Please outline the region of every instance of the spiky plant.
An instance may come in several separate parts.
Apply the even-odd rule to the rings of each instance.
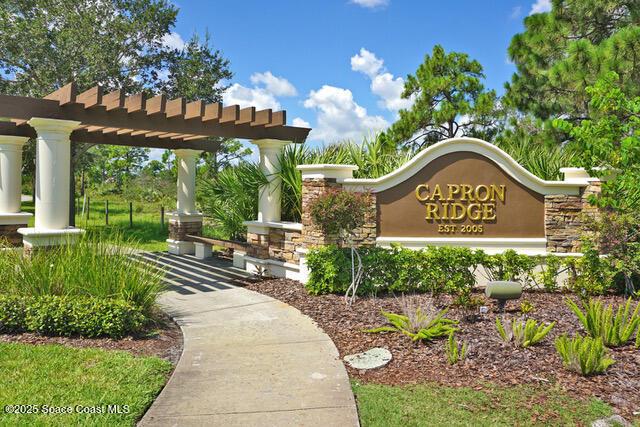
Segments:
[[[448,360],[451,365],[454,365],[461,361],[465,360],[468,352],[468,345],[466,341],[462,341],[462,343],[460,343],[456,340],[455,335],[452,331],[449,335],[445,348]]]
[[[382,310],[381,313],[388,323],[388,325],[367,330],[365,332],[373,333],[388,332],[399,332],[411,338],[414,342],[420,340],[431,341],[436,338],[446,336],[456,331],[458,322],[445,317],[448,310],[444,310],[438,311],[433,305],[429,304],[423,307],[403,298],[403,314],[396,314]]]
[[[582,310],[575,301],[567,298],[567,303],[570,308],[578,318],[589,335],[594,338],[602,338],[604,345],[608,347],[616,347],[625,345],[633,339],[634,334],[640,327],[640,317],[639,313],[640,305],[638,303],[632,312],[631,308],[632,301],[630,297],[625,304],[618,307],[614,315],[613,305],[604,306],[602,302],[597,300],[590,300],[583,304]]]
[[[533,319],[529,319],[525,321],[521,320],[507,321],[504,326],[498,316],[496,319],[496,328],[501,338],[505,342],[512,342],[517,346],[525,348],[536,344],[542,340],[551,330],[555,326],[555,321],[545,326]]]
[[[556,349],[563,362],[563,365],[568,369],[579,373],[586,376],[602,373],[608,369],[615,361],[607,355],[607,351],[600,337],[594,338],[587,336],[583,337],[579,335],[573,338],[563,335],[555,340],[555,345]]]

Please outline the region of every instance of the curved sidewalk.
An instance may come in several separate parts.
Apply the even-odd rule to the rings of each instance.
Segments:
[[[196,426],[200,425],[253,426],[358,426],[357,410],[346,371],[330,338],[314,324],[312,320],[291,306],[258,293],[234,286],[222,279],[217,279],[217,289],[212,291],[183,293],[176,289],[163,294],[160,303],[181,327],[184,335],[184,351],[172,377],[140,423],[145,426]],[[238,275],[243,274],[217,261],[217,277],[228,273]],[[196,266],[196,275],[205,275],[206,268]]]

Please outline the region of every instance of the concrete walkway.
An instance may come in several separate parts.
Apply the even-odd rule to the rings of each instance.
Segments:
[[[201,261],[191,257],[179,257],[163,254],[146,254],[146,259],[172,269],[169,275],[173,290],[162,295],[161,304],[181,327],[184,335],[184,351],[173,375],[140,424],[146,426],[333,426],[358,426],[356,406],[346,371],[331,340],[309,318],[290,306],[266,296],[233,285],[234,278],[241,278],[246,274],[221,261]],[[188,280],[181,286],[181,278]]]

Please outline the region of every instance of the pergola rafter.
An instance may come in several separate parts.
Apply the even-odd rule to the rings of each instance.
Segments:
[[[37,132],[26,122],[35,117],[74,121],[82,123],[71,135],[71,140],[84,143],[121,145],[173,149],[192,149],[215,152],[220,144],[205,140],[209,137],[252,139],[270,139],[302,143],[311,129],[286,125],[286,111],[274,112],[270,109],[256,111],[255,107],[241,108],[237,105],[224,106],[219,103],[206,104],[201,101],[186,102],[183,98],[168,100],[164,93],[149,99],[142,93],[127,96],[120,90],[104,94],[100,85],[78,94],[75,82],[71,83],[41,99],[6,95],[0,95],[0,116],[10,120],[0,122],[0,135],[35,137]]]

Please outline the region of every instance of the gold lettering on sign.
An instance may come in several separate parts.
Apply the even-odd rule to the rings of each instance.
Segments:
[[[497,212],[496,208],[497,202],[505,203],[506,197],[506,186],[494,184],[480,184],[474,187],[468,184],[448,184],[444,186],[437,184],[431,188],[428,184],[421,184],[416,187],[415,192],[416,199],[425,205],[426,211],[425,220],[430,221],[454,221],[459,222],[467,220],[478,222],[491,222],[497,220]],[[480,233],[484,231],[483,226],[462,226],[457,228],[453,225],[444,227],[440,225],[438,229],[440,233],[448,233],[467,230]]]

